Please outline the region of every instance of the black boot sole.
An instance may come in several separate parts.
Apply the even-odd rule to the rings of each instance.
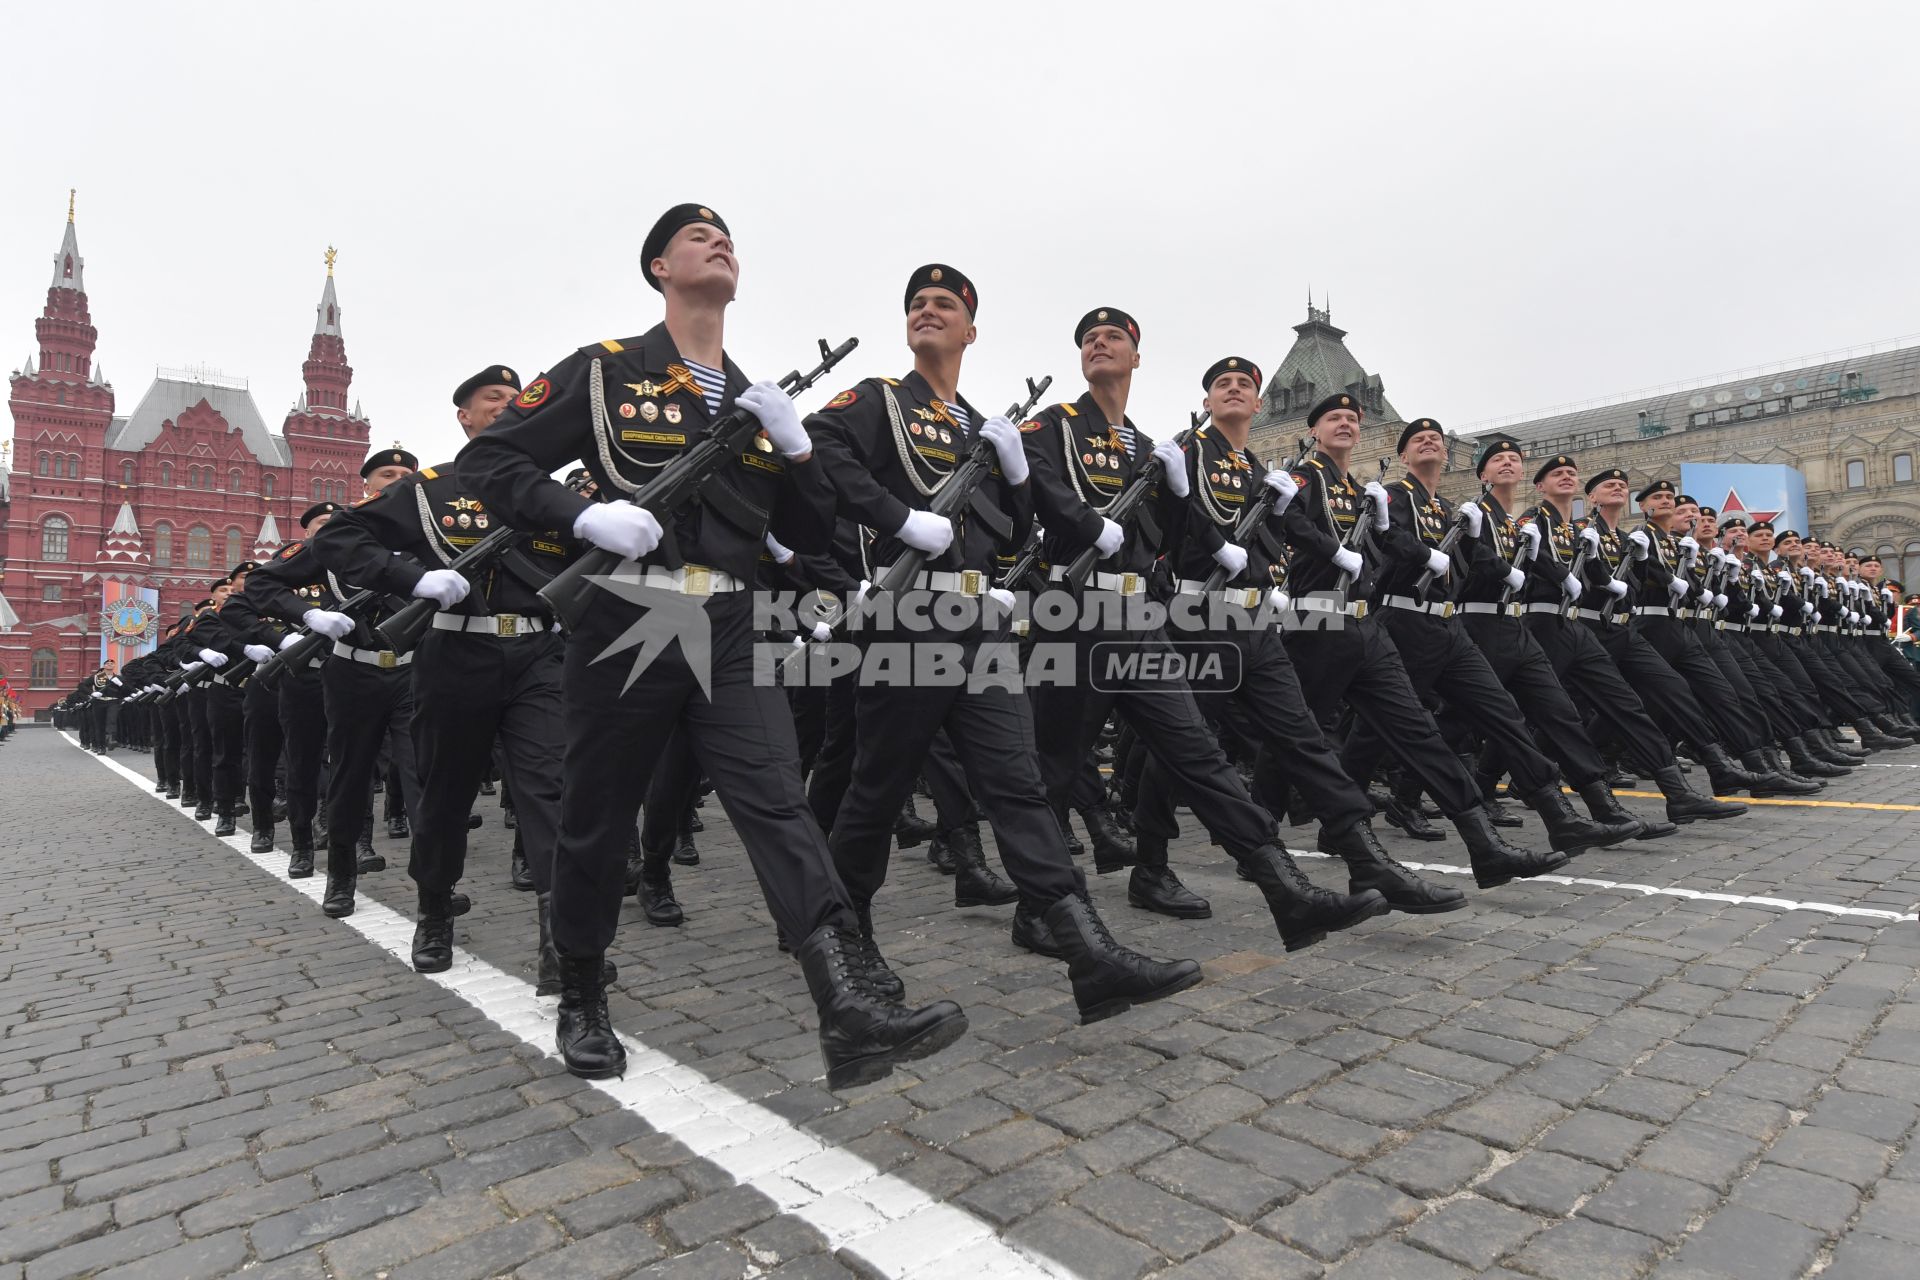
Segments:
[[[1554,874],[1566,866],[1570,860],[1562,851],[1555,851],[1554,856],[1559,861],[1550,861],[1524,875],[1515,872],[1501,873],[1486,878],[1476,869],[1474,873],[1476,884],[1482,889],[1489,889],[1499,887],[1509,883],[1516,879],[1529,879],[1544,875]]]
[[[1128,902],[1131,907],[1167,917],[1179,919],[1211,919],[1213,914],[1209,903],[1202,903],[1198,908],[1180,907],[1156,901],[1129,891]]]
[[[1595,849],[1611,847],[1633,838],[1632,833],[1624,831],[1608,832],[1601,838],[1591,841],[1585,841],[1566,846],[1555,845],[1550,843],[1550,847],[1554,852],[1566,854],[1570,859],[1588,851]]]
[[[1421,902],[1400,903],[1389,897],[1384,898],[1391,912],[1417,915],[1442,914],[1464,909],[1470,905],[1470,900],[1463,894],[1459,899],[1444,903]],[[1358,893],[1368,889],[1385,893],[1376,886],[1355,886],[1350,883],[1350,892]]]
[[[876,1082],[890,1075],[896,1065],[929,1057],[956,1042],[969,1029],[965,1012],[959,1012],[933,1025],[914,1037],[884,1052],[860,1057],[829,1065],[826,1078],[829,1090],[843,1090]]]
[[[1348,914],[1335,923],[1303,932],[1290,932],[1283,926],[1280,931],[1285,951],[1290,953],[1306,949],[1324,940],[1330,933],[1343,931],[1372,918],[1387,914],[1393,909],[1386,899],[1375,890],[1371,890],[1376,896]]]
[[[670,919],[662,913],[644,912],[644,917],[649,925],[656,927],[677,927],[683,924],[685,919],[684,913],[675,913]]]
[[[932,836],[933,832],[904,831],[896,830],[891,833],[900,850],[910,849],[927,842]]]
[[[354,915],[355,903],[348,903],[342,908],[336,908],[323,902],[322,909],[324,914],[331,918],[339,919]]]
[[[1642,820],[1642,830],[1631,839],[1641,841],[1664,838],[1676,834],[1679,824],[1664,821],[1656,823],[1651,820]]]
[[[290,866],[287,873],[289,879],[298,879],[311,878],[315,873],[312,865],[301,867]]]
[[[1009,886],[1004,893],[991,896],[967,895],[956,894],[954,900],[954,908],[966,908],[1000,906],[1010,905],[1018,901],[1019,891]]]
[[[435,973],[447,971],[451,968],[452,960],[451,956],[440,957],[436,956],[423,960],[420,955],[416,954],[411,957],[412,966],[417,973]]]
[[[1067,958],[1065,952],[1056,946],[1046,947],[1037,946],[1017,938],[1013,938],[1014,945],[1029,953],[1055,960],[1063,960]]]
[[[1194,970],[1150,991],[1112,997],[1089,1007],[1080,1008],[1080,1025],[1087,1025],[1119,1015],[1138,1004],[1153,1002],[1197,985],[1204,979],[1204,973],[1196,966]]]
[[[1742,816],[1748,811],[1743,804],[1741,809],[1716,813],[1677,815],[1669,811],[1667,821],[1678,826],[1683,826],[1699,820],[1714,821]]]
[[[1390,826],[1412,839],[1428,842],[1437,842],[1445,839],[1445,834],[1430,826],[1423,828],[1416,828],[1391,812],[1383,810],[1380,815]]]
[[[569,1073],[579,1079],[598,1080],[623,1077],[626,1063],[624,1058],[615,1064],[590,1068],[579,1066],[568,1059],[563,1048],[559,1053]]]

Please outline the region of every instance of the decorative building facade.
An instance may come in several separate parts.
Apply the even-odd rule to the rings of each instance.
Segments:
[[[100,665],[103,626],[130,639],[145,614],[154,630],[165,626],[207,593],[209,583],[240,561],[269,552],[298,531],[297,516],[316,500],[349,501],[359,496],[359,468],[368,451],[370,423],[348,397],[353,371],[347,363],[329,249],[326,276],[302,373],[303,391],[275,434],[268,429],[244,380],[198,371],[161,369],[131,413],[117,416],[115,390],[100,367],[71,207],[43,311],[35,326],[38,348],[10,379],[11,452],[0,456],[0,621],[0,669],[32,713],[42,711]]]

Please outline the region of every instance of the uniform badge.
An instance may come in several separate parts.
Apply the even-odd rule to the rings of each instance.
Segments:
[[[473,517],[464,511],[457,516],[456,521],[459,527],[463,529],[472,527]]]
[[[663,410],[663,415],[668,423],[679,424],[682,420],[682,407],[677,404],[667,404]]]
[[[1219,474],[1210,472],[1208,478],[1211,484],[1220,484],[1220,478]]]
[[[913,413],[918,420],[927,422],[938,421],[939,415],[936,410],[923,407],[915,407]]]
[[[908,428],[911,434],[917,436],[922,434],[922,428],[917,421],[908,424]]]
[[[662,395],[661,387],[650,380],[644,380],[637,383],[625,383],[635,396],[643,397]]]
[[[552,390],[552,386],[548,378],[542,376],[526,387],[516,399],[515,406],[521,409],[529,409],[536,408],[548,398]]]
[[[1235,489],[1241,489],[1243,482],[1241,477],[1236,475],[1232,477],[1232,484]]]
[[[485,529],[489,527],[489,518],[485,513],[475,515],[474,520],[475,526],[481,529]]]
[[[1043,428],[1044,424],[1040,419],[1033,419],[1022,424],[1019,429],[1021,433],[1025,434],[1037,432]]]
[[[950,432],[945,428],[938,428],[938,434],[943,444],[951,444],[953,438]]]
[[[620,404],[619,409],[620,416],[624,418],[631,419],[636,416],[637,411],[635,407],[632,403],[628,402]]]
[[[1089,452],[1083,454],[1083,464],[1089,466],[1095,465],[1095,455]]]
[[[841,408],[855,403],[859,397],[855,390],[850,389],[842,392],[835,396],[825,407],[829,409]]]
[[[450,514],[448,515],[443,515],[440,522],[444,527],[451,528],[455,526],[455,517]]]
[[[655,402],[650,400],[642,403],[639,410],[641,416],[646,422],[651,423],[655,422],[659,416],[659,410]]]
[[[769,453],[774,450],[768,435],[763,430],[755,436],[754,445],[757,450],[764,453]]]

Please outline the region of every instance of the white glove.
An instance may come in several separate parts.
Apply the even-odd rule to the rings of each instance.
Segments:
[[[1803,618],[1809,618],[1813,616],[1815,611],[1814,606],[1809,602],[1803,602],[1801,605],[1801,611]]]
[[[1166,482],[1176,496],[1183,498],[1188,496],[1190,489],[1183,451],[1172,439],[1155,442],[1151,455],[1162,464]]]
[[[187,674],[192,674],[205,669],[207,664],[203,662],[196,661],[183,665],[182,671]],[[97,691],[90,694],[90,697],[99,697]]]
[[[1689,593],[1690,589],[1689,584],[1682,578],[1676,577],[1669,580],[1668,589],[1676,603],[1685,599]]]
[[[198,651],[198,656],[202,664],[217,669],[223,668],[230,661],[225,655],[217,651],[204,648]]]
[[[812,443],[800,420],[792,399],[774,382],[765,381],[752,384],[736,398],[736,404],[757,419],[773,445],[789,458],[796,458],[811,452]]]
[[[1722,593],[1716,593],[1712,599],[1716,609],[1724,609],[1728,602],[1728,597]]]
[[[1229,580],[1238,575],[1244,570],[1248,561],[1248,554],[1245,549],[1236,543],[1228,541],[1212,554],[1216,562],[1228,571]]]
[[[1760,608],[1756,602],[1755,604],[1750,604],[1748,615],[1750,620],[1759,618]]]
[[[811,630],[812,639],[817,642],[826,643],[832,639],[833,633],[832,629],[825,621],[816,621]]]
[[[954,540],[955,530],[951,520],[928,511],[911,510],[895,536],[910,547],[931,556],[939,556],[947,550]]]
[[[1125,540],[1125,530],[1112,520],[1102,517],[1102,528],[1095,540],[1095,547],[1101,558],[1108,558],[1121,549]]]
[[[1777,620],[1784,616],[1784,610],[1781,605],[1776,604],[1771,607],[1769,617],[1774,620]]]
[[[1364,487],[1363,492],[1372,504],[1371,508],[1373,525],[1376,531],[1385,531],[1390,525],[1389,502],[1387,491],[1378,481],[1369,481]]]
[[[467,580],[456,571],[446,568],[428,570],[413,587],[413,598],[431,600],[442,609],[447,609],[460,602],[469,594],[471,587]]]
[[[1799,569],[1799,573],[1804,580],[1811,581],[1815,576],[1814,570],[1809,566],[1803,566]]]
[[[1848,612],[1847,619],[1850,625],[1859,625],[1863,619],[1862,615],[1856,612]]]
[[[246,657],[257,664],[268,661],[273,655],[273,650],[266,646],[258,644],[248,644],[242,647]]]
[[[343,638],[354,630],[354,620],[344,613],[310,608],[302,617],[303,624],[310,630],[331,639],[338,640]]]
[[[986,595],[1001,609],[1010,615],[1016,604],[1016,598],[1013,592],[1002,588],[994,587],[987,590]]]
[[[1028,464],[1018,428],[1005,416],[997,415],[986,420],[980,427],[980,435],[993,444],[1002,474],[1008,483],[1015,485],[1023,484],[1028,478]]]
[[[1709,557],[1717,562],[1722,562],[1730,558],[1723,549],[1716,545],[1709,550]]]
[[[290,632],[279,641],[277,648],[282,651],[302,641],[304,637]]]
[[[764,544],[776,563],[783,565],[793,560],[795,553],[778,541],[770,531],[763,537]]]
[[[1683,552],[1698,552],[1698,543],[1689,535],[1680,538],[1678,544]]]
[[[1796,589],[1796,584],[1791,573],[1783,570],[1779,574],[1777,579],[1781,589],[1790,591]]]
[[[1737,585],[1743,582],[1744,578],[1744,571],[1741,565],[1736,561],[1729,557],[1730,563],[1729,570],[1731,581]]]
[[[1483,509],[1475,502],[1470,501],[1464,503],[1457,509],[1459,514],[1464,520],[1468,537],[1477,539],[1482,531],[1484,515]]]
[[[1636,530],[1629,534],[1629,541],[1632,545],[1632,558],[1637,561],[1645,561],[1650,551],[1650,541],[1645,532]]]
[[[1576,602],[1580,599],[1583,589],[1582,585],[1579,580],[1570,575],[1561,581],[1561,589],[1570,602]]]
[[[1267,599],[1270,607],[1276,610],[1285,609],[1291,605],[1290,597],[1284,589],[1279,587],[1273,587],[1268,593]]]
[[[1628,587],[1625,582],[1618,579],[1609,578],[1606,585],[1611,595],[1617,600],[1622,599],[1627,595]]]
[[[1450,557],[1436,549],[1431,549],[1428,556],[1427,569],[1437,578],[1450,576],[1452,561]]]
[[[1274,514],[1282,513],[1297,494],[1299,486],[1287,469],[1272,466],[1263,477],[1263,482],[1278,494],[1274,507]]]
[[[1882,599],[1890,606],[1897,605],[1897,598],[1891,588],[1882,588]]]
[[[575,536],[627,559],[638,560],[653,551],[662,539],[662,528],[653,513],[624,499],[610,502],[589,504],[576,518],[572,531]]]
[[[1529,522],[1520,527],[1519,534],[1526,544],[1522,559],[1526,561],[1532,561],[1538,553],[1541,542],[1541,532],[1540,527],[1537,523]]]
[[[1510,590],[1518,591],[1525,585],[1525,573],[1517,567],[1511,567],[1505,577],[1505,583]]]
[[[1359,553],[1349,548],[1341,547],[1333,553],[1332,562],[1335,567],[1350,576],[1357,577],[1364,566],[1364,560]]]
[[[1822,578],[1818,578],[1814,580],[1814,587],[1820,597],[1824,599],[1828,597],[1830,593],[1830,588],[1826,579]]]
[[[1590,556],[1599,556],[1602,552],[1602,541],[1598,530],[1589,525],[1581,530],[1580,539],[1587,547]]]

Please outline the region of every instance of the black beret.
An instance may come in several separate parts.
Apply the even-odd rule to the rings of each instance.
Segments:
[[[668,243],[679,230],[691,224],[704,223],[717,227],[721,232],[730,236],[730,232],[725,222],[710,207],[689,203],[674,206],[661,215],[644,240],[641,253],[641,264],[648,283],[657,291],[664,291],[661,282],[650,270],[651,262],[662,255]]]
[[[228,580],[252,572],[260,567],[260,561],[248,560],[235,565],[230,572]]]
[[[1774,526],[1770,520],[1758,520],[1753,522],[1748,526],[1750,532],[1757,532],[1763,530],[1770,532],[1774,532]]]
[[[1670,495],[1676,493],[1675,486],[1668,480],[1658,480],[1649,484],[1635,496],[1635,502],[1643,502],[1650,496],[1657,493],[1665,493]]]
[[[403,466],[410,470],[418,471],[418,461],[415,455],[396,445],[392,448],[379,451],[369,456],[360,470],[361,479],[367,478],[373,470],[384,466],[395,465]]]
[[[971,281],[961,272],[946,264],[927,264],[914,271],[910,277],[906,288],[904,309],[910,310],[913,298],[921,290],[928,287],[939,287],[956,295],[966,307],[970,317],[977,315],[977,292]]]
[[[1201,383],[1203,392],[1209,392],[1214,382],[1221,376],[1229,372],[1242,372],[1251,378],[1257,390],[1264,384],[1260,368],[1252,361],[1243,357],[1231,356],[1218,360],[1206,370]]]
[[[1628,480],[1627,472],[1616,467],[1601,471],[1587,480],[1584,486],[1585,493],[1589,495],[1601,484],[1610,480],[1618,480],[1624,482]]]
[[[1504,437],[1496,437],[1485,445],[1475,457],[1475,475],[1482,474],[1493,457],[1504,452],[1510,452],[1525,458],[1524,449],[1518,444]]]
[[[1430,418],[1422,417],[1407,423],[1400,434],[1395,449],[1396,454],[1403,452],[1413,437],[1421,432],[1430,431],[1439,433],[1444,437],[1445,431],[1438,422]]]
[[[338,512],[340,508],[338,504],[328,501],[324,501],[315,504],[302,513],[298,518],[299,525],[304,529],[315,519],[324,516],[330,516]]]
[[[1692,504],[1698,506],[1697,500],[1690,495],[1682,493],[1675,496],[1675,506]]]
[[[1533,483],[1538,486],[1550,472],[1563,467],[1577,467],[1577,463],[1571,455],[1559,454],[1546,460],[1536,471],[1533,478]]]
[[[1327,413],[1337,409],[1350,410],[1357,414],[1363,414],[1364,410],[1358,399],[1348,393],[1341,392],[1330,395],[1313,406],[1307,416],[1307,425],[1310,431],[1316,425],[1318,420]]]
[[[457,407],[464,408],[473,394],[483,387],[495,385],[507,385],[519,392],[521,385],[518,375],[509,367],[502,365],[492,365],[464,380],[453,393],[452,402]]]
[[[1732,515],[1718,521],[1722,530],[1730,530],[1736,528],[1746,529],[1748,523],[1742,516]]]
[[[1784,541],[1789,539],[1800,540],[1800,535],[1792,529],[1782,529],[1777,532],[1776,537],[1776,542]]]
[[[1716,508],[1709,506],[1701,505],[1697,514],[1717,519],[1719,514]]]
[[[1116,308],[1097,308],[1081,318],[1074,331],[1075,346],[1082,344],[1087,333],[1092,329],[1104,325],[1119,328],[1126,332],[1137,348],[1140,338],[1139,325],[1130,315]]]
[[[197,611],[212,607],[213,602],[210,597],[195,602],[191,607],[193,610]]]

